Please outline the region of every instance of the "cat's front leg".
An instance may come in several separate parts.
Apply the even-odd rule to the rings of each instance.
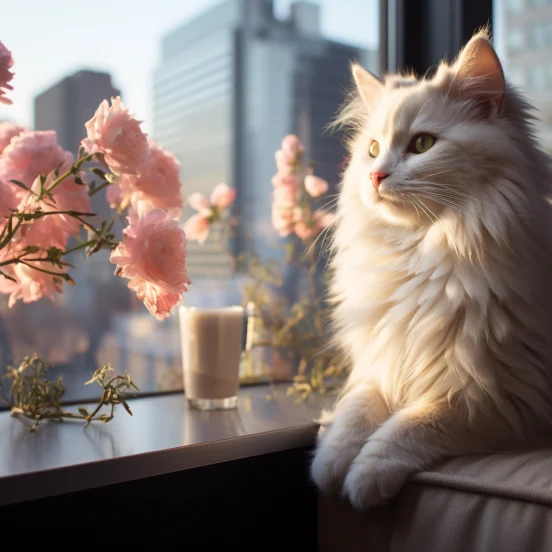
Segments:
[[[345,477],[353,461],[367,441],[368,437],[388,418],[390,414],[378,390],[370,384],[357,384],[339,401],[333,411],[322,418],[317,447],[311,469],[312,478],[320,489],[327,493],[333,493],[341,491]]]
[[[469,453],[486,452],[491,450],[490,441],[470,429],[466,413],[459,409],[451,408],[422,406],[406,408],[394,414],[373,433],[354,460],[344,482],[343,492],[355,507],[366,508],[378,505],[385,502],[397,494],[410,476],[448,457]]]

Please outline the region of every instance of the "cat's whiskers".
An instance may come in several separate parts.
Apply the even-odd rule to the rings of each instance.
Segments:
[[[417,214],[420,221],[421,223],[421,217],[417,207],[413,200],[410,198],[408,192],[405,193],[399,192],[402,196],[406,197],[409,202],[414,208],[415,209]]]

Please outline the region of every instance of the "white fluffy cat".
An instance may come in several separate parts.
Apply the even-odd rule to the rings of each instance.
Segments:
[[[480,32],[469,42],[453,65],[441,64],[432,79],[392,75],[382,82],[359,66],[352,67],[358,92],[342,113],[340,122],[354,126],[355,136],[351,143],[351,161],[345,173],[339,203],[332,289],[336,304],[336,336],[344,352],[349,355],[354,369],[333,411],[324,415],[311,474],[322,491],[344,493],[356,507],[369,507],[395,496],[410,475],[449,456],[543,444],[552,426],[552,210],[546,198],[552,181],[550,159],[536,145],[529,106],[518,91],[505,82],[502,68],[485,32]]]

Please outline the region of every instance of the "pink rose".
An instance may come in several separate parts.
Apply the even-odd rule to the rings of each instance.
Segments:
[[[171,153],[158,147],[154,142],[150,140],[151,163],[140,176],[123,175],[118,179],[121,192],[119,201],[124,201],[127,197],[134,206],[139,202],[152,208],[158,208],[165,209],[175,220],[180,217],[183,207],[183,202],[179,177],[180,164]]]
[[[187,291],[190,281],[187,276],[186,261],[187,254],[185,233],[179,226],[166,212],[160,209],[154,209],[142,216],[129,216],[129,225],[124,231],[124,238],[110,255],[110,261],[118,265],[116,273],[122,277],[130,279],[128,287],[136,292],[138,299],[142,300],[150,313],[160,320],[169,316],[170,311],[180,300],[183,293]]]
[[[68,170],[74,161],[71,153],[64,150],[58,145],[55,131],[25,131],[12,138],[10,143],[4,150],[0,158],[0,177],[7,181],[18,180],[30,187],[38,176],[42,174],[46,175],[59,168],[60,174]],[[18,197],[27,192],[18,188]]]
[[[0,154],[8,145],[13,138],[18,135],[25,130],[24,128],[9,122],[0,122]]]
[[[109,204],[111,208],[116,209],[121,205],[122,199],[122,195],[121,188],[114,184],[109,186],[108,187],[106,193],[106,199]]]
[[[54,246],[65,250],[70,237],[78,235],[81,225],[79,221],[73,217],[65,214],[55,214],[24,222],[18,237],[18,245],[21,249],[28,245],[34,245],[47,249]],[[53,200],[39,201],[37,196],[40,192],[40,177],[36,177],[30,192],[22,192],[25,194],[18,207],[19,212],[33,213],[39,210],[44,212],[65,211],[76,211],[82,213],[90,212],[91,205],[86,186],[76,184],[73,180],[67,179],[58,184],[52,192]],[[55,178],[52,172],[46,180],[45,187],[50,187]]]
[[[13,58],[11,52],[6,48],[2,42],[0,42],[0,103],[11,105],[13,102],[5,96],[5,90],[13,90],[13,87],[9,83],[15,74],[9,70],[13,65]]]
[[[118,97],[112,99],[111,108],[106,99],[101,103],[92,119],[86,123],[87,137],[81,143],[88,153],[95,153],[100,152],[104,154],[105,163],[114,173],[137,175],[146,170],[151,159],[147,138],[140,128],[141,123],[134,118],[123,105],[122,100]]]
[[[134,197],[136,176],[124,174],[123,175],[119,175],[114,179],[114,183],[107,188],[106,198],[112,208],[119,208],[122,210],[126,209],[132,202]]]
[[[320,178],[313,175],[307,175],[304,180],[305,188],[309,195],[314,198],[318,198],[322,196],[327,192],[328,188],[328,184],[326,180]]]
[[[62,280],[51,275],[34,269],[27,265],[19,263],[3,266],[1,270],[16,280],[15,282],[0,275],[0,293],[10,294],[8,305],[10,309],[20,298],[25,303],[35,302],[44,297],[52,298],[57,293],[61,293],[62,289]],[[62,270],[54,266],[50,263],[40,262],[32,262],[31,265],[52,272],[63,272]],[[5,249],[0,254],[0,260],[8,260],[4,253]]]
[[[211,194],[210,199],[210,204],[220,212],[226,209],[234,202],[236,194],[235,190],[231,188],[225,183],[219,183],[214,189]]]
[[[5,181],[0,179],[0,232],[2,231],[6,222],[13,209],[15,209],[17,205],[17,201],[15,193],[15,186]]]
[[[184,225],[184,231],[189,239],[203,243],[205,242],[209,234],[211,221],[208,216],[199,213],[194,215],[193,215],[188,219]]]
[[[281,145],[282,149],[287,155],[291,156],[295,156],[299,153],[303,152],[304,148],[299,139],[296,135],[291,134],[286,136],[283,140]]]

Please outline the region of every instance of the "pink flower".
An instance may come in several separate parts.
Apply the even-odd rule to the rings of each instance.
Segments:
[[[0,122],[0,154],[9,144],[12,139],[19,134],[24,131],[24,128],[9,122]]]
[[[10,309],[20,298],[25,303],[35,302],[44,297],[52,298],[57,293],[61,293],[62,289],[62,280],[49,274],[34,269],[27,265],[20,263],[7,265],[2,267],[2,271],[16,280],[15,282],[0,275],[0,293],[10,294],[8,305]],[[51,272],[63,272],[62,270],[54,266],[50,263],[40,262],[33,262],[32,265]],[[0,256],[3,261],[7,259],[5,254]]]
[[[136,207],[138,203],[149,206],[153,208],[160,208],[166,210],[175,220],[180,217],[183,207],[183,202],[179,177],[180,164],[171,153],[158,147],[154,142],[150,140],[151,163],[141,175],[136,176],[124,174],[117,178],[115,184],[120,188],[118,192],[113,191],[109,192],[108,200],[112,206],[124,205],[129,202]]]
[[[291,186],[298,187],[299,183],[299,177],[296,175],[289,175],[278,173],[272,178],[272,185],[276,188],[283,186]]]
[[[327,181],[321,178],[317,177],[313,175],[307,175],[304,180],[305,188],[311,197],[316,198],[323,196],[328,190],[328,185]]]
[[[5,181],[0,179],[0,232],[2,231],[7,220],[9,216],[13,209],[15,209],[17,205],[17,201],[15,193],[15,187],[11,184]]]
[[[211,215],[212,211],[212,208],[208,200],[202,194],[198,193],[192,193],[188,198],[188,202],[191,207],[200,213],[207,215]]]
[[[219,183],[214,189],[211,194],[210,200],[210,204],[216,209],[220,212],[226,209],[234,202],[236,194],[235,190],[231,188],[225,183]]]
[[[189,239],[196,240],[203,244],[208,236],[211,224],[221,216],[233,202],[235,198],[235,191],[225,183],[221,183],[216,186],[212,192],[209,200],[200,193],[191,194],[188,198],[188,202],[191,207],[195,209],[198,213],[190,217],[184,226],[184,230]]]
[[[293,209],[274,203],[272,207],[272,224],[277,231],[280,237],[287,237],[293,232],[295,221],[294,223],[295,214]]]
[[[314,226],[316,225],[310,226],[303,222],[298,222],[295,226],[294,230],[297,236],[302,240],[306,240],[318,234],[319,230]]]
[[[189,239],[198,241],[200,243],[204,243],[208,237],[211,223],[209,217],[199,213],[189,218],[184,225],[184,231]]]
[[[295,161],[295,155],[292,155],[288,152],[280,148],[275,154],[276,165],[279,172],[285,174],[290,174],[293,170],[294,165]]]
[[[141,217],[135,214],[129,218],[129,225],[124,231],[124,238],[110,255],[110,261],[118,265],[115,273],[130,280],[128,287],[136,292],[137,296],[154,316],[160,320],[169,316],[170,311],[180,300],[183,293],[187,291],[190,281],[187,276],[186,261],[187,254],[185,233],[173,219],[162,209],[153,209]]]
[[[53,199],[39,201],[37,196],[40,192],[40,177],[36,177],[30,192],[26,192],[18,207],[19,212],[33,213],[39,210],[43,212],[68,211],[74,211],[82,213],[90,212],[91,206],[86,186],[79,185],[70,179],[66,179],[56,186],[52,192]],[[28,245],[34,245],[47,249],[54,246],[65,250],[70,237],[78,235],[81,225],[77,219],[66,214],[56,214],[41,217],[24,223],[21,228],[18,245],[21,249]],[[45,185],[47,189],[56,178],[52,172],[46,179]]]
[[[4,150],[0,158],[0,178],[9,181],[13,179],[22,182],[30,187],[40,174],[48,174],[59,168],[60,174],[69,169],[73,162],[73,157],[71,153],[64,150],[58,145],[55,131],[25,131],[12,138],[10,143]],[[23,190],[18,189],[18,197],[27,193]]]
[[[303,220],[296,222],[294,230],[296,234],[300,239],[305,240],[316,236],[325,228],[335,220],[335,214],[321,211],[316,211],[313,216],[313,219],[310,224]]]
[[[296,135],[291,134],[286,136],[283,140],[281,145],[282,149],[287,155],[291,156],[295,156],[299,153],[303,152],[304,148],[299,139]]]
[[[108,187],[106,193],[106,198],[111,208],[116,209],[121,205],[122,199],[122,192],[120,187],[114,184],[109,186]]]
[[[95,153],[100,152],[104,154],[105,163],[114,173],[137,175],[145,171],[149,165],[151,155],[149,151],[147,138],[140,128],[140,122],[135,119],[124,106],[121,100],[118,96],[112,99],[111,108],[106,99],[101,103],[92,119],[86,123],[87,137],[81,143],[88,153]]]
[[[282,185],[276,188],[273,193],[273,198],[274,202],[280,205],[294,206],[297,201],[298,190],[296,186],[287,184],[288,185]]]
[[[0,42],[0,103],[11,105],[13,102],[5,96],[5,90],[13,90],[13,87],[9,83],[15,74],[9,70],[13,65],[13,58],[11,52],[6,48],[2,42]]]

